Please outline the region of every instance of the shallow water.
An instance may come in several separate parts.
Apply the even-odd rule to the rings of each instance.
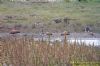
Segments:
[[[71,35],[67,36],[67,40],[71,42],[71,43],[75,42],[82,43],[86,43],[88,45],[94,45],[92,44],[96,45],[100,45],[100,34],[96,34],[96,36],[94,37],[85,33],[71,33]],[[43,40],[41,39],[48,41],[48,36],[45,34],[40,34],[42,33],[37,34],[29,33],[20,33],[18,34],[14,34],[18,37],[26,36],[30,36],[31,37],[32,36],[34,39],[34,40],[38,41],[36,40]],[[55,33],[51,36],[50,40],[51,42],[58,41],[63,42],[64,38],[64,36],[59,35],[62,33]],[[0,33],[0,37],[1,37],[10,36],[8,37],[12,36],[12,34],[6,33]]]

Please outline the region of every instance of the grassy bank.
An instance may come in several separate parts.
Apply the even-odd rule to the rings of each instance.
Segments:
[[[76,26],[71,25],[72,27],[69,27],[73,30],[75,29],[71,28],[74,27],[78,30],[76,31],[81,31],[83,26],[90,25],[88,26],[92,26],[93,30],[98,32],[100,31],[98,26],[100,26],[100,22],[99,24],[100,18],[100,3],[98,2],[71,2],[65,3],[65,2],[49,3],[29,3],[23,2],[25,3],[19,2],[21,3],[17,2],[13,2],[11,3],[7,2],[7,3],[0,4],[0,18],[1,16],[0,21],[2,23],[19,24],[29,24],[27,25],[33,24],[37,22],[43,23],[46,24],[47,27],[51,29],[57,29],[61,28],[62,31],[62,29],[65,30],[69,30],[65,28],[70,28],[68,27],[64,27],[67,26],[64,22],[63,24],[63,19],[61,23],[62,24],[57,24],[57,25],[53,23],[53,24],[51,23],[55,21],[53,20],[57,18],[60,19],[68,18],[72,20],[68,21],[72,24],[76,25]],[[10,18],[10,19],[5,16],[11,16],[14,18]],[[78,23],[79,25],[77,25],[75,24]],[[80,28],[81,28],[81,30],[77,29]],[[78,26],[80,25],[80,27],[78,27]]]
[[[28,16],[26,15],[30,15],[34,14],[33,15],[35,14],[39,17],[44,20],[49,20],[55,17],[55,18],[58,17],[67,17],[74,18],[78,20],[80,21],[78,22],[88,23],[86,22],[90,23],[94,22],[92,23],[99,21],[100,17],[99,19],[100,13],[99,15],[100,9],[99,10],[100,6],[99,3],[95,3],[91,2],[92,3],[85,3],[73,2],[69,3],[59,2],[57,3],[43,3],[45,4],[41,3],[9,3],[1,4],[0,7],[0,14],[10,14],[8,15],[13,14],[17,15],[15,14],[21,15],[25,17],[26,16],[28,20],[31,20],[35,18],[33,17]],[[37,19],[39,19],[38,17]]]

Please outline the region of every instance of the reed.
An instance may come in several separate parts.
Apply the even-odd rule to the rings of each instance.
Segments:
[[[16,66],[64,66],[68,65],[71,66],[72,64],[71,62],[75,61],[79,62],[77,61],[84,62],[94,62],[98,61],[98,57],[95,52],[94,48],[93,47],[95,46],[87,46],[87,45],[83,43],[79,44],[75,42],[76,43],[68,43],[67,41],[67,44],[62,44],[61,42],[57,42],[57,41],[51,44],[47,44],[49,43],[46,41],[34,41],[34,39],[30,37],[25,36],[20,38],[16,37],[17,36],[13,36],[11,37],[7,37],[1,40],[0,42],[0,46],[2,46],[3,52],[0,52],[3,54],[1,58],[0,56],[0,59],[2,59],[2,61],[0,61],[0,63],[4,64],[4,63],[8,65],[9,66],[9,65]]]

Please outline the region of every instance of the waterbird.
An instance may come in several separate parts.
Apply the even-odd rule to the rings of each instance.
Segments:
[[[11,34],[15,34],[20,33],[20,31],[15,29],[12,29],[10,33]]]

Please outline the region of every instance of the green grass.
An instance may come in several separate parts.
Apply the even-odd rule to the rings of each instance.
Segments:
[[[100,62],[75,62],[71,64],[74,66],[99,66],[100,64]]]
[[[68,3],[60,2],[62,3],[49,4],[51,3],[41,4],[37,4],[27,5],[23,4],[23,5],[21,4],[19,5],[11,3],[13,4],[8,3],[10,4],[4,4],[0,5],[0,14],[18,14],[23,16],[27,18],[27,20],[20,21],[23,22],[32,22],[38,20],[42,20],[46,22],[52,20],[54,18],[60,17],[64,18],[62,17],[67,17],[75,19],[78,19],[76,20],[82,23],[92,23],[99,22],[100,20],[100,4],[96,2],[96,3],[91,2],[89,3],[82,3],[76,2],[72,3]],[[28,16],[32,14],[36,14],[38,16],[34,17],[29,17],[31,16]]]

